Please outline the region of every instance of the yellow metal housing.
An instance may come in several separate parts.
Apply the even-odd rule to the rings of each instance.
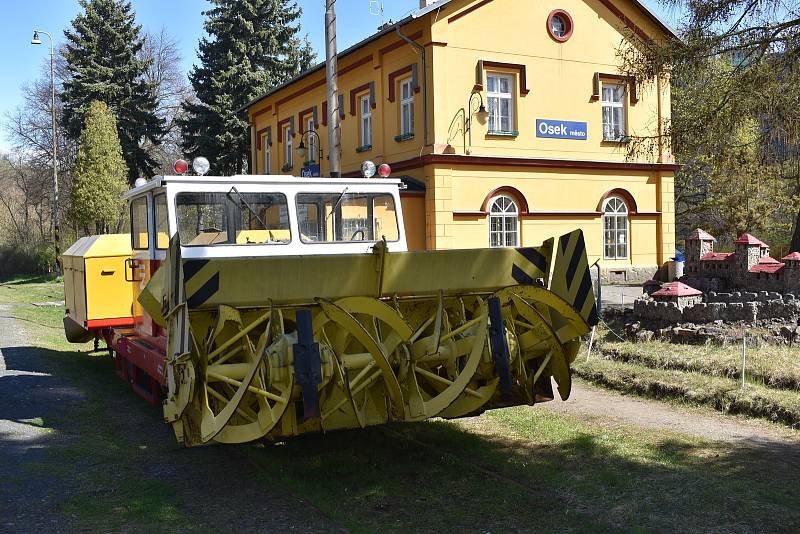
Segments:
[[[63,253],[65,301],[68,316],[80,326],[87,327],[93,321],[101,321],[131,317],[132,313],[133,294],[131,282],[126,281],[126,262],[131,256],[130,234],[109,234],[82,237]]]

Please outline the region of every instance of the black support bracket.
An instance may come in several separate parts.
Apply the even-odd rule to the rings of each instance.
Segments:
[[[320,417],[320,409],[318,387],[322,380],[321,371],[321,360],[319,344],[314,342],[312,324],[312,315],[310,310],[303,309],[297,311],[296,317],[298,341],[293,347],[294,365],[297,384],[301,386],[304,409],[304,419],[310,419]]]
[[[510,355],[506,337],[502,314],[502,306],[499,298],[493,297],[488,300],[489,324],[489,334],[491,351],[497,373],[499,377],[499,385],[501,394],[506,396],[511,394],[512,383],[510,369]]]

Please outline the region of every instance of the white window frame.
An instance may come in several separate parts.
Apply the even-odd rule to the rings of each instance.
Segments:
[[[409,77],[400,81],[399,86],[401,98],[400,101],[400,136],[414,135],[414,95],[413,78]],[[403,97],[404,93],[408,96]],[[403,90],[407,88],[407,92]]]
[[[505,195],[501,195],[492,198],[489,203],[489,244],[491,248],[510,247],[520,247],[520,229],[519,208],[517,202],[512,197]],[[499,220],[499,230],[494,230],[493,223]],[[510,223],[514,228],[509,228]]]
[[[514,75],[499,73],[487,73],[487,104],[490,111],[489,120],[489,133],[513,133],[515,122],[515,100],[514,95],[515,79]],[[500,114],[500,105],[502,100],[507,100],[509,104],[509,115],[508,119],[509,123],[509,130],[504,130],[497,128],[492,128],[492,124],[499,125],[501,121]],[[508,83],[508,92],[500,92],[500,79],[505,79]],[[498,89],[490,92],[489,88],[493,85],[489,81],[493,79],[497,79],[495,86]]]
[[[607,260],[625,260],[629,258],[630,254],[630,230],[629,209],[624,199],[617,196],[612,196],[605,200],[602,207],[603,215],[603,223],[602,228],[603,258]],[[624,254],[620,255],[620,249],[624,249]]]
[[[627,113],[626,106],[627,92],[625,84],[603,83],[601,88],[602,98],[602,117],[603,141],[620,141],[627,135],[626,128],[626,117]],[[605,111],[608,108],[612,110],[609,116],[613,118],[613,109],[621,109],[621,124],[617,126],[618,135],[607,135],[609,127],[614,125],[607,126],[605,119],[606,114]],[[620,101],[610,100],[606,99],[606,88],[612,88],[619,89],[622,95]],[[615,93],[612,90],[611,94]]]
[[[317,162],[318,154],[317,140],[315,135],[311,134],[306,136],[308,139],[308,151],[306,155],[307,161],[312,162]],[[313,116],[311,116],[306,119],[306,123],[305,127],[307,132],[315,132],[315,125]]]
[[[286,126],[283,133],[284,139],[284,164],[289,167],[293,167],[293,140],[291,128],[290,126]]]
[[[366,94],[360,97],[360,110],[361,114],[360,123],[361,130],[360,133],[361,139],[360,139],[362,147],[372,146],[372,111],[370,95]]]
[[[266,135],[265,134],[262,145],[264,148],[264,174],[267,175],[271,174],[271,146],[270,146]]]

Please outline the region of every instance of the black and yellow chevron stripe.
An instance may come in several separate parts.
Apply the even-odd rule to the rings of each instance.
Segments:
[[[546,241],[539,247],[531,247],[517,248],[516,251],[520,254],[513,263],[511,276],[518,284],[525,285],[531,285],[535,284],[537,279],[541,279],[546,283],[548,277],[552,254],[554,240],[551,238]]]
[[[582,230],[577,230],[559,237],[550,289],[569,303],[587,322],[591,326],[597,325],[599,320],[583,234]]]
[[[209,260],[205,259],[192,259],[190,260],[183,260],[183,279],[185,290],[186,299],[189,309],[195,309],[201,306],[218,292],[220,288],[220,274],[217,269],[209,268],[204,268],[209,264]]]

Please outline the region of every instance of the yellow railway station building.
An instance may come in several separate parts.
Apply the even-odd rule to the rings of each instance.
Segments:
[[[402,199],[409,249],[441,249],[539,245],[545,239],[580,228],[584,233],[590,264],[598,259],[604,279],[638,281],[651,277],[674,253],[674,175],[677,169],[667,144],[657,142],[649,154],[633,161],[629,149],[631,137],[660,137],[660,129],[670,114],[669,80],[661,79],[644,84],[619,73],[618,49],[628,40],[665,40],[676,35],[638,0],[422,0],[417,11],[338,54],[338,111],[341,125],[342,175],[358,177],[363,160],[390,164],[393,176],[403,178]],[[314,169],[327,176],[328,109],[325,65],[321,64],[249,103],[252,173],[303,175]]]

